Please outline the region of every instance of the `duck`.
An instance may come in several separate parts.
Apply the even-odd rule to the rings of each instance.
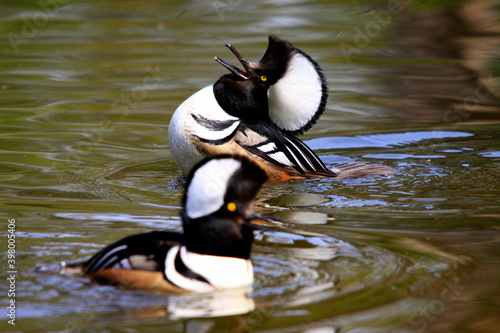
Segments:
[[[183,233],[167,231],[153,231],[129,236],[111,244],[83,262],[61,264],[59,273],[70,274],[83,274],[97,282],[125,287],[129,289],[146,290],[167,293],[206,292],[236,288],[247,288],[252,285],[254,278],[253,267],[250,259],[254,230],[263,227],[254,220],[272,221],[252,211],[253,201],[260,187],[267,179],[265,172],[253,162],[242,155],[210,155],[196,164],[188,175],[180,213],[182,221]]]
[[[272,35],[268,37],[268,48],[259,62],[252,62],[243,57],[232,44],[225,44],[244,68],[239,68],[217,57],[214,60],[230,71],[223,75],[212,85],[205,87],[188,98],[175,110],[168,127],[169,145],[174,161],[183,174],[187,174],[192,165],[206,156],[217,154],[235,154],[245,156],[254,162],[265,171],[269,181],[285,181],[290,179],[321,178],[328,177],[341,179],[374,176],[391,172],[388,167],[358,163],[337,163],[327,167],[319,157],[303,142],[296,137],[312,128],[325,109],[328,97],[328,91],[326,79],[319,64],[309,55],[286,40]]]

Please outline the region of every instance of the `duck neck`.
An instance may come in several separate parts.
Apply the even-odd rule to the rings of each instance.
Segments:
[[[245,225],[239,226],[233,220],[229,219],[214,218],[210,216],[196,219],[191,219],[184,225],[185,245],[188,251],[200,254],[227,257],[231,257],[245,259],[249,259],[253,240],[253,230],[249,227]]]
[[[250,79],[243,81],[236,81],[223,76],[214,85],[214,95],[220,107],[229,114],[238,118],[250,121],[259,121],[270,122],[269,116],[268,95],[267,96],[268,89]]]

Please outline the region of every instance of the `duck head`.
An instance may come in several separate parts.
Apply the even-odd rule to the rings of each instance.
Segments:
[[[187,180],[187,187],[183,199],[183,208],[181,212],[186,246],[189,251],[203,254],[233,257],[249,259],[253,238],[253,230],[257,227],[251,223],[254,219],[265,219],[252,211],[254,198],[260,187],[267,179],[265,172],[247,158],[236,155],[214,155],[206,158],[194,166]]]
[[[325,108],[327,97],[327,87],[325,78],[319,65],[307,54],[294,46],[290,42],[270,35],[268,48],[260,61],[252,62],[243,57],[231,44],[225,44],[235,55],[243,67],[243,70],[215,56],[215,60],[232,72],[222,76],[214,85],[214,94],[218,103],[227,113],[245,120],[270,122],[282,130],[294,134],[300,134],[310,129],[323,112]]]

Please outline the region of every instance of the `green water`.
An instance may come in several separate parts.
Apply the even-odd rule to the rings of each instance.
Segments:
[[[0,200],[2,215],[0,304],[3,309],[9,304],[7,272],[8,219],[15,219],[16,245],[16,326],[2,312],[0,331],[51,332],[498,332],[500,325],[500,83],[500,9],[495,1],[268,1],[217,0],[213,1],[145,1],[45,0],[39,1],[3,1],[0,5]],[[249,60],[261,59],[270,33],[289,40],[315,58],[322,66],[331,91],[326,111],[315,127],[301,138],[327,162],[352,161],[386,165],[395,168],[395,174],[375,179],[345,180],[308,180],[266,184],[258,196],[255,208],[262,214],[278,216],[286,223],[257,233],[253,256],[256,281],[247,299],[256,309],[222,317],[215,295],[161,295],[97,285],[82,277],[35,274],[35,267],[86,258],[105,245],[127,235],[155,229],[180,230],[178,212],[184,181],[172,159],[167,140],[167,127],[173,111],[185,99],[226,72],[213,58],[233,59],[224,44],[230,42]]]

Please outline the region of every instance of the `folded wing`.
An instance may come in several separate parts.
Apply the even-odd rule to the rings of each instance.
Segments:
[[[282,132],[275,128],[266,124],[260,122],[251,124],[241,124],[239,130],[235,136],[236,142],[248,152],[261,158],[274,166],[282,169],[289,174],[307,178],[328,177],[335,177],[336,173],[326,167],[316,154],[300,140],[293,136]]]
[[[84,273],[90,275],[98,271],[109,269],[120,269],[150,271],[163,271],[166,254],[171,247],[179,244],[182,239],[182,235],[177,233],[157,231],[130,236],[110,245],[99,252],[87,261],[84,265]]]

